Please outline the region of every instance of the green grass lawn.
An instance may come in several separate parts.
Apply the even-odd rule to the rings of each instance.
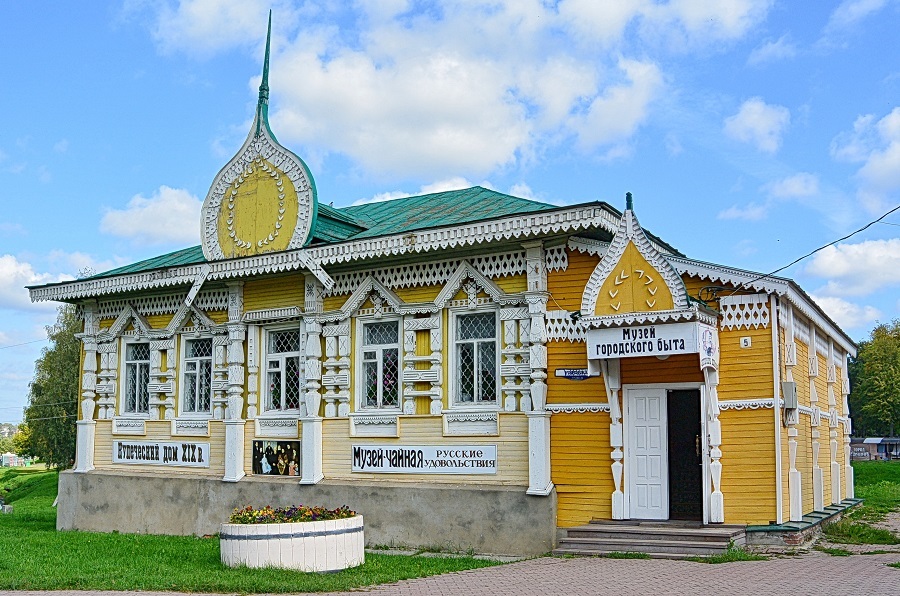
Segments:
[[[824,532],[830,541],[854,544],[878,544],[889,545],[900,544],[900,537],[887,530],[871,527],[871,523],[883,520],[888,513],[900,510],[900,461],[866,461],[853,463],[856,497],[864,499],[864,504],[853,511],[841,521],[824,527]]]
[[[455,571],[491,566],[499,563],[466,557],[403,556],[367,553],[364,566],[336,573],[318,574],[266,569],[227,568],[221,564],[218,538],[208,538],[81,532],[75,531],[57,532],[55,528],[56,510],[51,506],[56,496],[58,475],[54,472],[19,468],[0,471],[0,496],[14,507],[14,514],[0,515],[0,590],[50,590],[73,589],[112,590],[166,590],[190,592],[235,592],[244,593],[279,592],[338,591]]]

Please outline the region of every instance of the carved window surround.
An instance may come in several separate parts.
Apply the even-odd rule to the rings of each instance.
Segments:
[[[401,416],[397,413],[389,413],[362,412],[358,413],[351,413],[349,417],[350,423],[350,436],[371,437],[381,437],[396,438],[400,436],[399,421]]]
[[[499,412],[479,410],[461,411],[444,411],[442,418],[443,422],[443,436],[499,436]]]

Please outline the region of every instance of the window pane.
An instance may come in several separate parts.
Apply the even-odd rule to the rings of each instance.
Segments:
[[[185,375],[185,392],[184,411],[189,412],[196,412],[196,407],[197,377],[196,373],[189,373]]]
[[[470,402],[474,401],[474,384],[475,358],[474,345],[470,343],[457,344],[457,380],[458,388],[457,401],[464,402]]]
[[[137,373],[136,369],[137,365],[133,363],[126,364],[125,395],[125,402],[124,411],[127,413],[134,413],[136,409],[137,383]]]
[[[300,382],[299,357],[292,357],[285,360],[285,408],[290,409],[295,409],[299,408],[300,402],[300,393],[301,389]]]
[[[281,409],[282,405],[282,395],[283,391],[282,389],[280,372],[268,372],[269,392],[268,398],[269,400],[269,409]]]
[[[397,348],[392,348],[383,350],[382,377],[382,407],[397,407],[399,404],[399,352]]]
[[[149,364],[140,364],[138,372],[138,396],[137,411],[141,413],[149,413],[149,395],[148,391],[149,375]]]
[[[479,376],[478,380],[480,395],[480,401],[495,401],[497,397],[496,392],[497,387],[495,345],[493,342],[481,342],[478,344],[479,354]]]
[[[145,343],[128,343],[126,350],[126,360],[133,361],[149,361],[150,355],[149,344]]]
[[[377,362],[365,362],[363,372],[364,376],[365,394],[365,403],[366,407],[378,407],[378,396],[377,398],[378,383]]]
[[[398,343],[399,331],[399,325],[396,321],[390,322],[369,323],[364,325],[365,333],[365,339],[364,341],[366,345],[393,344]]]
[[[284,331],[275,331],[269,333],[269,353],[285,353],[298,352],[300,348],[300,335],[299,330],[286,330]]]
[[[211,358],[212,354],[212,339],[198,339],[188,341],[187,352],[187,358]]]
[[[492,339],[496,337],[496,318],[494,312],[476,314],[459,316],[456,320],[457,325],[456,334],[458,340],[479,339]]]
[[[201,363],[200,370],[198,371],[199,381],[197,412],[210,412],[212,366],[210,360],[206,360]]]

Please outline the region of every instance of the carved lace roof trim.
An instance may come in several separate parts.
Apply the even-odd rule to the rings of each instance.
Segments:
[[[639,324],[655,324],[662,323],[698,321],[709,325],[716,326],[718,322],[718,318],[714,313],[701,310],[695,303],[687,308],[672,310],[628,313],[609,315],[603,315],[583,316],[579,322],[586,328],[616,327]]]
[[[590,276],[583,294],[581,310],[584,315],[593,315],[595,310],[601,288],[604,282],[612,273],[630,242],[634,244],[640,254],[662,277],[671,293],[676,310],[688,308],[687,292],[681,277],[669,261],[664,258],[657,248],[647,237],[632,210],[626,210],[620,220],[612,242],[602,259]]]
[[[856,356],[856,345],[809,297],[795,282],[786,278],[766,276],[760,280],[760,274],[744,270],[674,256],[666,254],[666,258],[681,275],[686,274],[716,283],[726,283],[739,287],[762,291],[786,298],[793,306],[839,344],[843,350],[852,356]]]
[[[599,228],[613,233],[619,223],[615,215],[600,206],[578,206],[570,208],[531,214],[526,218],[519,215],[494,220],[359,240],[207,263],[202,263],[116,276],[83,280],[31,288],[30,293],[32,301],[67,300],[192,284],[207,265],[210,269],[208,281],[264,274],[316,269],[321,270],[321,266],[387,256],[412,255],[503,240],[523,240],[547,234],[559,234]]]
[[[574,413],[591,413],[610,412],[610,407],[609,403],[578,403],[576,404],[545,404],[545,410],[554,414],[563,413],[569,414]]]
[[[772,409],[774,406],[774,398],[764,398],[762,399],[725,400],[718,400],[718,406],[720,410],[734,410],[738,411],[743,410]]]

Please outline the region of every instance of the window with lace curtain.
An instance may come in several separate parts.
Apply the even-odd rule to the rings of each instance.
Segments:
[[[304,372],[302,368],[302,336],[299,328],[279,330],[268,330],[266,334],[267,340],[266,344],[265,373],[266,386],[265,391],[265,409],[269,412],[295,412],[299,410],[305,383]]]
[[[361,354],[360,368],[362,377],[359,386],[360,396],[359,403],[361,409],[399,409],[401,405],[400,385],[400,341],[401,333],[399,320],[382,321],[362,322],[361,328],[360,348]]]
[[[189,339],[184,342],[184,355],[182,393],[182,414],[209,414],[212,396],[212,357],[213,347],[211,338],[203,338],[199,339]]]
[[[483,311],[470,314],[458,314],[454,315],[453,344],[453,361],[451,366],[455,405],[498,405],[498,362],[497,317],[495,311]]]
[[[122,410],[123,414],[149,414],[149,394],[148,390],[150,361],[150,348],[149,343],[127,342],[125,346],[123,383],[124,383]]]

